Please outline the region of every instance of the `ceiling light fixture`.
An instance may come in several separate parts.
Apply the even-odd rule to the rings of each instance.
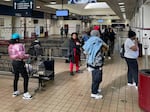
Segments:
[[[126,19],[126,15],[127,14],[123,13],[123,18]]]
[[[126,3],[121,2],[117,4],[121,5],[124,5]]]
[[[98,2],[100,3],[96,2],[98,3],[89,3],[86,5],[84,9],[90,9],[103,8],[110,8],[106,2]]]
[[[120,8],[124,8],[126,6],[120,6]]]
[[[125,8],[120,8],[121,10],[125,10]]]
[[[51,1],[50,3],[51,5],[55,5],[56,3],[56,1]]]
[[[38,9],[42,8],[40,6],[36,6],[37,10]]]
[[[12,1],[10,0],[4,0],[4,1],[8,2],[6,1]]]

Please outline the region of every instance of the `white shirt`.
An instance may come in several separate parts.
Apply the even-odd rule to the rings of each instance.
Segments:
[[[139,50],[135,51],[134,52],[131,48],[132,46],[136,46],[135,45],[134,41],[129,38],[127,38],[124,45],[125,49],[125,54],[123,55],[127,58],[133,59],[137,59],[139,55]]]

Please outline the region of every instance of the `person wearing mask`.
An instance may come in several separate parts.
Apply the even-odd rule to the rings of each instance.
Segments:
[[[80,48],[81,44],[78,38],[78,34],[75,32],[71,34],[71,38],[69,42],[69,53],[70,67],[70,75],[74,75],[73,70],[73,66],[75,62],[76,65],[76,73],[80,72],[79,71],[79,68],[80,54],[81,53]]]
[[[84,51],[87,56],[87,59],[88,69],[92,74],[92,78],[91,93],[91,97],[96,99],[100,99],[104,96],[100,95],[100,91],[99,86],[102,81],[102,76],[103,72],[102,74],[103,68],[102,70],[103,64],[103,52],[107,50],[108,48],[104,41],[100,38],[100,34],[98,30],[92,30],[91,32],[91,36],[84,45],[83,47]]]
[[[19,95],[21,93],[18,90],[18,85],[19,75],[21,74],[24,80],[24,90],[23,99],[32,99],[32,96],[29,94],[28,89],[28,85],[29,79],[25,65],[24,59],[28,59],[29,57],[29,55],[25,53],[25,48],[23,44],[19,41],[21,37],[20,36],[18,33],[14,33],[13,35],[12,33],[12,39],[11,37],[10,43],[8,47],[8,51],[10,59],[12,60],[12,64],[14,76],[14,91],[12,96],[15,97]]]
[[[133,31],[129,31],[128,33],[128,37],[125,42],[124,44],[125,52],[124,56],[128,67],[127,78],[128,80],[128,84],[126,85],[131,86],[135,86],[137,89],[138,83],[138,64],[137,59],[139,55],[138,41],[136,37],[136,33]]]

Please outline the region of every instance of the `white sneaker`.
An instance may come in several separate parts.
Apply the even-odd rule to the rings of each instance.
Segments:
[[[133,84],[131,83],[126,84],[129,86],[136,86],[136,84],[134,82]]]
[[[22,98],[25,99],[32,99],[32,96],[28,93],[30,92],[25,92],[27,93],[24,93]]]
[[[19,96],[20,92],[18,91],[14,91],[12,95],[12,97],[14,97]]]
[[[136,90],[138,90],[138,86],[135,86]]]
[[[108,57],[109,61],[111,58],[112,57]]]
[[[103,96],[98,94],[91,94],[91,97],[95,99],[102,99]]]
[[[134,81],[132,85],[135,86],[136,86],[136,83]]]
[[[100,89],[98,89],[98,93],[99,93],[103,90]]]

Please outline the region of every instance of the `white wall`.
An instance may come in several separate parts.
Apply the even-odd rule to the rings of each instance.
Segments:
[[[104,19],[104,22],[102,23],[98,23],[98,21],[97,20],[93,20],[91,24],[94,25],[111,25],[112,24],[110,19]]]
[[[146,30],[146,29],[150,29],[150,15],[149,13],[150,9],[150,5],[142,5],[139,10],[139,12],[135,14],[136,15],[132,18],[131,22],[131,26],[132,26],[134,31],[136,31],[138,38],[139,36],[139,41],[142,43],[143,47],[143,55],[144,53],[144,47],[147,47],[148,44],[148,55],[150,55],[150,30]]]
[[[16,32],[20,34],[22,38],[23,36],[24,38],[24,18],[22,17],[13,17],[14,21],[13,19],[14,22],[13,27],[13,32]]]
[[[3,37],[5,39],[10,39],[12,33],[12,29],[14,33],[15,32],[20,33],[23,38],[24,36],[24,23],[26,18],[26,37],[31,37],[31,33],[34,32],[35,32],[35,27],[37,26],[41,27],[40,26],[44,27],[44,33],[46,30],[46,23],[47,25],[47,30],[49,35],[60,34],[60,30],[61,26],[64,26],[64,24],[68,24],[69,26],[69,32],[67,33],[71,34],[72,32],[76,32],[76,25],[80,25],[80,34],[81,32],[83,28],[82,29],[82,24],[80,20],[56,20],[44,19],[30,18],[18,17],[4,16],[0,16],[2,18],[4,18],[4,28],[0,28],[0,37]],[[34,24],[33,21],[33,19],[37,19],[38,20],[38,24]],[[12,23],[12,19],[13,17],[13,21]],[[44,35],[45,34],[41,35],[44,36]],[[47,24],[46,22],[47,20]],[[13,29],[12,28],[13,26]]]
[[[50,35],[55,35],[55,34],[59,35],[60,33],[60,29],[62,26],[63,28],[65,24],[68,24],[69,28],[69,30],[68,34],[71,34],[72,32],[76,32],[76,25],[80,25],[80,33],[82,29],[82,26],[81,21],[77,20],[57,20],[59,21],[54,20],[50,20],[49,27],[49,31],[48,31]]]
[[[4,40],[9,39],[10,39],[12,32],[12,17],[8,16],[2,16],[4,15],[1,16],[0,14],[0,18],[4,18],[4,26],[0,26],[0,39],[6,39]]]
[[[69,30],[68,34],[70,34],[74,32],[76,32],[76,25],[80,25],[80,33],[82,31],[81,26],[82,28],[82,24],[80,20],[64,20],[64,22],[62,23],[70,25],[69,26]]]

